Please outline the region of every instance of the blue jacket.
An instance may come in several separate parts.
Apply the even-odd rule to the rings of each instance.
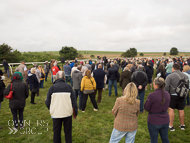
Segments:
[[[93,71],[93,76],[96,82],[96,88],[104,88],[104,78],[106,74],[106,72],[101,68],[99,68]]]
[[[71,67],[68,65],[64,65],[63,68],[64,68],[65,76],[70,76],[71,74]]]
[[[30,91],[32,91],[32,88],[38,88],[39,86],[38,80],[35,74],[29,73],[27,79],[30,85]]]
[[[73,61],[70,65],[71,69],[72,69],[75,63]]]

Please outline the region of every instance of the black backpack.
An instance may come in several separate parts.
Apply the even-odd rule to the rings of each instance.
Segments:
[[[186,98],[188,96],[189,92],[189,85],[188,84],[189,80],[184,78],[185,77],[181,78],[179,75],[179,74],[176,73],[180,79],[178,83],[176,88],[174,88],[174,87],[170,85],[175,91],[177,93],[178,97]]]

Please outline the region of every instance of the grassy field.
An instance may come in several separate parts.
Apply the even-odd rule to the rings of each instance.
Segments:
[[[123,52],[111,51],[92,51],[78,50],[78,53],[83,55],[85,59],[86,58],[90,58],[91,55],[93,55],[95,56],[96,59],[98,55],[99,56],[104,57],[102,56],[106,55],[106,57],[113,58],[120,57]],[[142,57],[138,54],[143,53],[144,55],[144,57],[162,57],[164,53],[165,52],[138,52],[137,58],[138,57]],[[189,57],[190,56],[190,52],[180,52],[177,56]],[[46,51],[46,53],[50,53],[52,55],[59,56],[59,51]],[[167,51],[165,56],[167,57],[171,55],[169,55],[170,53],[168,52]],[[42,53],[44,52],[39,52]],[[173,55],[172,57],[174,57]]]
[[[9,134],[11,129],[8,129],[13,127],[12,116],[11,112],[9,108],[8,99],[4,99],[1,110],[0,117],[0,126],[4,127],[0,132],[0,142],[3,143],[49,143],[53,142],[53,127],[52,120],[50,116],[49,112],[45,104],[46,95],[49,88],[52,84],[50,81],[50,75],[47,82],[44,82],[44,89],[40,89],[40,96],[35,98],[36,105],[30,104],[30,95],[26,101],[26,106],[24,110],[25,129],[21,130],[14,134]],[[87,102],[86,113],[79,112],[77,118],[73,120],[72,131],[73,143],[108,143],[110,138],[114,123],[114,117],[111,112],[114,105],[116,99],[114,95],[114,90],[113,88],[111,98],[108,97],[108,90],[103,91],[102,103],[98,104],[99,111],[94,113],[92,104],[89,102]],[[186,131],[181,131],[179,127],[179,120],[178,115],[176,110],[175,112],[175,117],[174,126],[177,130],[174,132],[169,132],[169,139],[171,143],[188,143],[190,138],[190,107],[185,107],[185,119]],[[138,128],[135,140],[136,143],[146,143],[150,141],[149,133],[147,127],[147,120],[148,112],[139,115],[138,120]],[[145,97],[145,101],[149,93],[153,92],[148,87],[148,91],[146,91]],[[118,86],[118,95],[122,97],[122,89]],[[8,85],[11,80],[6,78],[5,84]],[[62,142],[65,142],[63,130],[62,131]],[[124,137],[121,141],[121,143],[124,142]],[[158,143],[161,143],[160,137],[159,139]]]

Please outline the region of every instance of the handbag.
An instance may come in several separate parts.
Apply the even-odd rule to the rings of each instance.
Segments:
[[[84,90],[83,93],[86,94],[90,94],[94,92],[93,88],[92,90]],[[93,83],[90,78],[89,78],[92,84],[93,86]]]
[[[8,95],[5,96],[5,98],[10,99],[14,98],[13,97],[12,84],[11,82],[11,84],[10,91]]]

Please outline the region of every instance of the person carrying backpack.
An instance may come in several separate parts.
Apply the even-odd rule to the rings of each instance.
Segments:
[[[174,64],[172,68],[172,73],[166,77],[166,81],[165,82],[166,84],[165,89],[170,95],[170,96],[169,115],[170,119],[169,127],[170,131],[175,131],[175,128],[173,127],[174,117],[174,110],[177,109],[179,114],[180,122],[180,126],[181,130],[185,130],[185,126],[184,119],[185,116],[184,111],[185,105],[184,101],[187,95],[188,93],[189,95],[189,79],[187,75],[186,75],[180,71],[180,65],[178,64]]]

